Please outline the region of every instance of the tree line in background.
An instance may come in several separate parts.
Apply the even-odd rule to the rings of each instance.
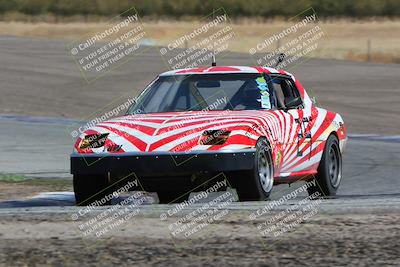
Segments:
[[[87,16],[91,15],[100,16],[115,16],[134,6],[141,17],[146,16],[157,18],[180,18],[188,16],[201,17],[210,13],[213,9],[217,9],[223,7],[231,18],[252,17],[257,17],[270,18],[281,17],[288,18],[296,15],[309,7],[313,7],[317,14],[320,18],[337,17],[348,17],[359,18],[375,16],[400,17],[400,0],[359,0],[355,1],[349,0],[0,0],[0,14],[5,14],[15,12],[33,16],[40,15],[71,16],[78,15]]]

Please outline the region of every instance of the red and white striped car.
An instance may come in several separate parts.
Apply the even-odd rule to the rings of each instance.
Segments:
[[[120,180],[138,178],[143,190],[157,192],[161,203],[184,200],[193,189],[199,190],[213,177],[222,173],[231,186],[235,188],[241,201],[260,200],[268,199],[274,184],[289,183],[299,180],[316,180],[315,186],[308,188],[309,194],[335,195],[342,176],[342,154],[347,140],[345,127],[341,115],[315,106],[299,81],[291,74],[286,71],[263,67],[225,66],[209,67],[169,71],[161,74],[138,96],[137,102],[130,107],[126,115],[99,123],[87,130],[77,139],[71,159],[71,171],[74,181],[74,188],[77,204],[87,205],[94,202],[123,184]]]

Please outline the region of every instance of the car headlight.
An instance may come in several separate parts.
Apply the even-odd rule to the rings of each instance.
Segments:
[[[225,143],[229,136],[231,132],[232,131],[222,130],[205,130],[200,137],[199,142],[200,145],[221,145]]]
[[[98,148],[103,147],[107,138],[109,134],[107,133],[103,134],[94,134],[86,135],[81,141],[79,145],[80,148],[83,149],[87,149]]]

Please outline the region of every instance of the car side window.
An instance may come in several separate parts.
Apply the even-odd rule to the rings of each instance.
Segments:
[[[298,101],[300,96],[299,92],[294,83],[292,79],[288,77],[276,76],[278,77],[272,77],[271,82],[272,82],[275,93],[276,100],[278,109],[288,109],[297,108],[301,105],[298,105]]]

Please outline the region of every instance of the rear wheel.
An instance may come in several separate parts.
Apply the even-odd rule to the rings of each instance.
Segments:
[[[95,204],[99,206],[111,204],[111,199],[112,190],[110,187],[106,176],[102,175],[73,175],[73,184],[76,202],[76,206],[84,206],[92,204]]]
[[[326,143],[317,174],[315,177],[316,185],[308,188],[308,192],[310,196],[317,197],[332,196],[336,195],[337,190],[339,187],[342,176],[342,156],[340,151],[339,142],[336,136],[330,135]]]
[[[245,173],[245,177],[238,177],[235,179],[236,188],[240,201],[255,201],[264,200],[268,198],[272,190],[274,181],[274,168],[272,158],[271,148],[269,144],[265,138],[260,138],[257,143],[256,148],[254,169],[250,171]]]

